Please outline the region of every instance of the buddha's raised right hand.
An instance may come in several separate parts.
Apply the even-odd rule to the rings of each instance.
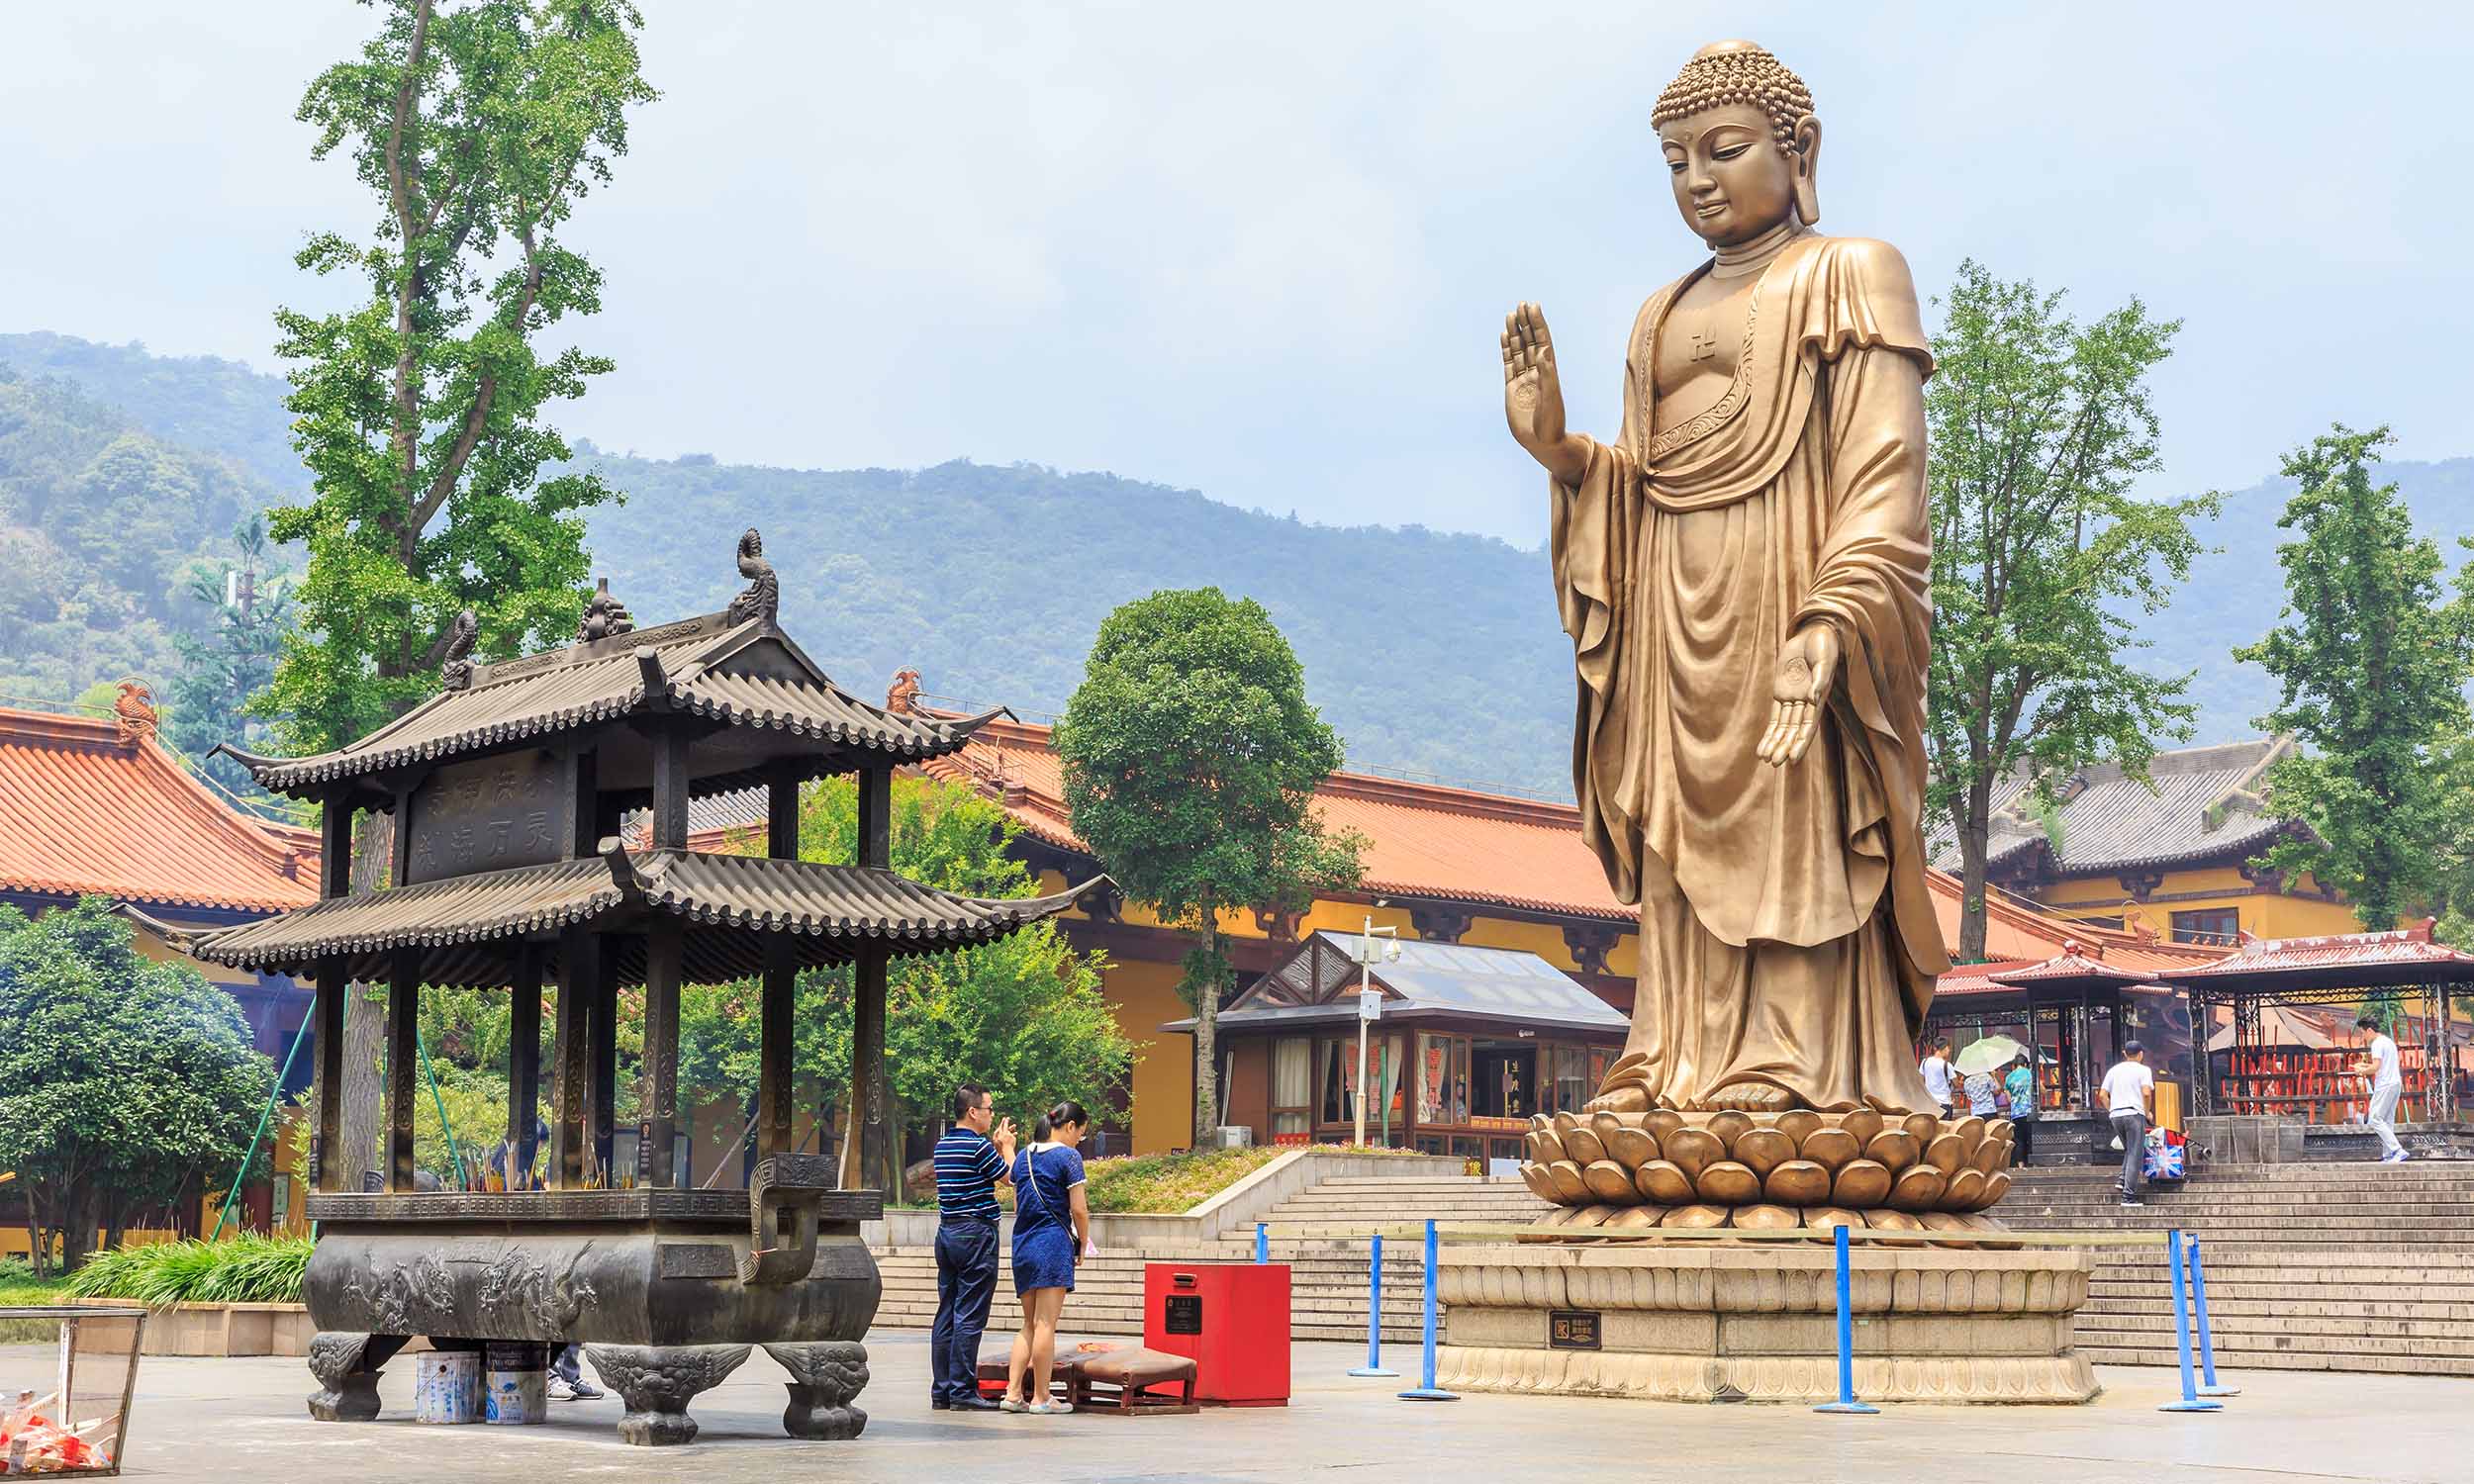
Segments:
[[[1512,436],[1556,479],[1565,483],[1577,483],[1587,464],[1588,441],[1567,429],[1565,405],[1551,339],[1542,310],[1535,303],[1523,303],[1507,319],[1501,340],[1505,374],[1505,414]]]

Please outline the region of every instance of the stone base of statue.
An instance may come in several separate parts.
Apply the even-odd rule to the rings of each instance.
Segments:
[[[1823,1402],[1837,1398],[1835,1253],[1824,1245],[1704,1241],[1685,1246],[1600,1244],[1445,1249],[1437,1280],[1447,1322],[1438,1359],[1438,1385],[1450,1390],[1698,1401]],[[2084,1251],[2004,1251],[1859,1246],[1850,1255],[1856,1390],[1866,1401],[2077,1404],[2099,1391],[2088,1361],[2074,1349],[2073,1319],[2087,1297],[2092,1260]]]

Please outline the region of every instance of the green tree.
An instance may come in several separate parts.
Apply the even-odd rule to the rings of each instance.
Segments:
[[[56,1243],[64,1268],[80,1264],[100,1227],[109,1246],[133,1212],[196,1196],[205,1182],[229,1180],[244,1154],[275,1074],[272,1061],[255,1050],[236,1003],[187,965],[151,962],[137,951],[132,926],[102,897],[89,897],[32,920],[14,908],[0,905],[0,1168],[14,1169],[24,1194],[35,1260],[43,1268]],[[263,1151],[252,1173],[265,1172]]]
[[[1261,604],[1208,589],[1159,592],[1116,608],[1101,624],[1082,681],[1054,731],[1074,828],[1096,851],[1127,897],[1146,903],[1165,925],[1192,930],[1200,940],[1185,962],[1180,991],[1196,1012],[1194,1139],[1208,1142],[1218,1127],[1216,1018],[1230,974],[1219,915],[1249,907],[1282,912],[1303,910],[1318,891],[1344,889],[1358,881],[1363,839],[1327,829],[1311,807],[1311,792],[1343,761],[1342,741],[1306,697],[1301,668],[1285,639]]]
[[[358,306],[323,315],[279,309],[279,352],[289,363],[293,443],[314,482],[309,499],[271,511],[275,539],[306,544],[309,564],[296,596],[301,627],[285,636],[272,683],[253,703],[288,749],[305,752],[340,746],[404,711],[430,691],[458,610],[477,613],[482,658],[565,639],[580,610],[588,568],[582,512],[615,497],[593,472],[544,473],[572,454],[543,412],[613,365],[572,345],[552,351],[567,320],[599,310],[602,276],[563,236],[576,204],[626,149],[628,108],[656,96],[639,75],[637,9],[625,0],[479,0],[443,9],[430,0],[376,0],[380,29],[357,58],[332,66],[311,82],[296,116],[319,130],[314,158],[343,154],[384,211],[367,243],[331,232],[314,234],[295,259],[305,271],[358,277],[364,296]],[[347,1014],[345,1115],[335,1157],[365,1159],[376,1149],[378,994],[365,985],[353,993]],[[383,836],[375,818],[355,843],[355,889],[372,886]]]
[[[192,564],[189,597],[215,615],[209,635],[174,634],[173,642],[182,660],[161,718],[163,739],[193,768],[240,798],[262,802],[267,813],[281,808],[236,761],[212,750],[227,740],[247,745],[265,724],[246,715],[249,700],[270,683],[283,636],[290,626],[292,606],[284,572],[270,551],[263,515],[252,515],[234,532],[238,561]]]
[[[2215,514],[2217,496],[2145,501],[2131,494],[2135,481],[2161,468],[2147,375],[2168,355],[2180,322],[2156,322],[2137,299],[2083,326],[2064,312],[2062,293],[2041,294],[2031,282],[2005,283],[1971,260],[1961,264],[1933,346],[1939,369],[1927,388],[1934,614],[1927,733],[1931,770],[1927,818],[1947,825],[1959,850],[1963,890],[1959,961],[1984,958],[1986,856],[1997,783],[2024,770],[2039,793],[2079,768],[2112,759],[2141,778],[2159,737],[2187,737],[2194,707],[2182,698],[2192,676],[2155,676],[2132,664],[2134,615],[2161,610],[2201,548],[2191,522]]]
[[[263,709],[300,751],[334,747],[393,717],[428,693],[456,611],[476,610],[484,655],[516,654],[529,637],[563,640],[580,609],[587,565],[580,512],[614,497],[595,473],[542,474],[572,453],[541,416],[549,402],[576,397],[613,363],[573,347],[547,351],[564,320],[599,310],[602,276],[561,234],[577,203],[627,146],[626,108],[656,96],[639,75],[636,8],[622,0],[482,0],[440,11],[431,0],[380,0],[381,29],[357,59],[333,66],[311,83],[297,116],[319,130],[314,158],[345,152],[361,182],[384,201],[384,217],[367,244],[331,232],[314,234],[295,259],[305,271],[360,277],[366,296],[357,307],[323,315],[279,309],[280,354],[290,362],[294,444],[315,480],[309,500],[274,510],[275,539],[307,543],[309,564],[299,595],[303,632],[288,641]]]
[[[2438,543],[2415,535],[2410,510],[2392,484],[2374,486],[2368,469],[2392,437],[2384,426],[2360,433],[2340,425],[2285,458],[2282,472],[2300,485],[2277,523],[2296,537],[2278,548],[2289,595],[2280,622],[2259,643],[2235,651],[2236,659],[2262,665],[2280,684],[2281,703],[2256,724],[2296,735],[2302,747],[2271,769],[2266,785],[2278,813],[2307,825],[2310,833],[2280,839],[2266,858],[2277,870],[2310,875],[2349,897],[2365,929],[2386,930],[2408,904],[2444,904],[2451,896],[2453,845],[2463,846],[2468,712],[2462,689],[2474,668],[2474,575],[2461,571],[2451,596]]]
[[[1115,1023],[1100,986],[1102,956],[1076,952],[1053,922],[1042,922],[986,946],[895,960],[888,989],[888,1064],[891,1092],[906,1123],[935,1119],[958,1081],[975,1080],[994,1088],[1009,1110],[1046,1107],[1066,1096],[1100,1105],[1125,1081],[1136,1048]],[[941,889],[999,899],[1036,894],[1037,882],[1006,851],[1018,828],[999,806],[963,787],[902,776],[893,782],[890,861],[896,873]],[[754,1096],[759,1065],[758,985],[745,981],[682,990],[681,1078],[693,1101],[714,1098],[746,1103]],[[804,972],[797,984],[794,1043],[802,1099],[814,1108],[841,1109],[847,1096],[853,1020],[854,974],[846,967]],[[846,864],[857,859],[858,815],[855,779],[826,779],[802,790],[800,855],[803,859]]]

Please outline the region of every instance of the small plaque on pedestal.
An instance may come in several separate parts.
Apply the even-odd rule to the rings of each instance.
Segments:
[[[1569,1310],[1560,1309],[1549,1311],[1548,1347],[1558,1349],[1598,1350],[1601,1346],[1600,1314],[1596,1311]]]

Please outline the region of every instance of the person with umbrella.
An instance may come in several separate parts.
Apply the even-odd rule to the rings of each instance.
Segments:
[[[1969,1115],[1990,1119],[2000,1116],[2002,1086],[1998,1074],[2017,1054],[2019,1044],[2006,1036],[1992,1035],[1973,1040],[1953,1061],[1953,1067],[1961,1077],[1960,1090],[1966,1095]]]
[[[2005,1082],[2009,1105],[2009,1116],[2014,1126],[2015,1166],[2027,1166],[2031,1161],[2033,1129],[2037,1114],[2034,1074],[2030,1056],[2023,1048],[2009,1069]]]

